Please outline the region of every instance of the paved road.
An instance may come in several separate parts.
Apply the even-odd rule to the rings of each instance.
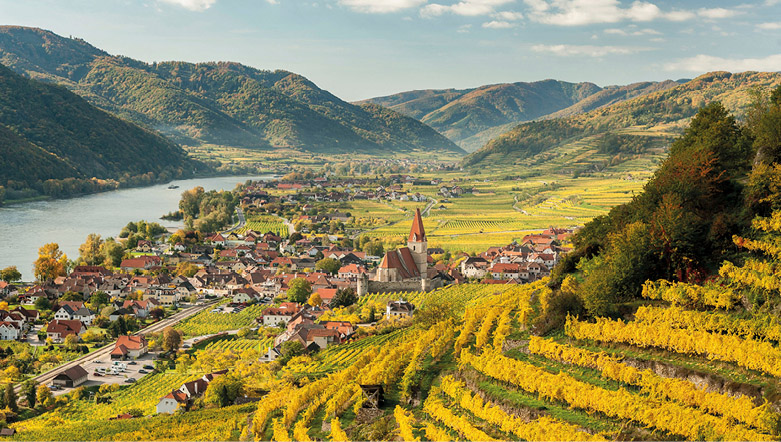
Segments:
[[[227,234],[243,227],[246,223],[245,214],[244,216],[243,210],[240,206],[236,206],[236,211],[238,219],[238,223],[236,225],[225,231],[223,233]]]
[[[76,359],[35,377],[31,379],[39,384],[49,384],[59,373],[77,365],[83,364],[89,361],[98,360],[107,356],[114,349],[115,343],[113,342],[93,352]],[[138,332],[133,335],[145,335],[151,333],[160,331],[198,313],[203,310],[211,307],[212,303],[195,306],[187,308]],[[21,385],[16,387],[17,393],[21,390]]]

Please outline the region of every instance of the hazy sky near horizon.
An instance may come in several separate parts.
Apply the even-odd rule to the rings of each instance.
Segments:
[[[748,0],[744,3],[723,1],[511,0],[0,0],[0,24],[40,27],[65,36],[79,37],[110,53],[147,61],[235,61],[261,69],[282,69],[299,73],[344,99],[355,100],[415,89],[472,87],[499,82],[534,81],[549,78],[576,82],[589,80],[601,86],[651,80],[690,78],[711,70],[744,71],[748,70],[781,71],[781,0]]]

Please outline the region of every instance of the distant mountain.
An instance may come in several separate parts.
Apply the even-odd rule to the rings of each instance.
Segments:
[[[299,75],[284,71],[262,71],[236,63],[199,63],[170,62],[149,64],[121,56],[112,56],[79,39],[65,38],[41,29],[5,26],[0,28],[0,61],[23,75],[64,85],[96,106],[160,132],[185,145],[213,144],[255,148],[287,147],[327,153],[443,150],[458,153],[465,153],[446,138],[413,119],[392,116],[391,112],[349,104]]]
[[[12,190],[34,189],[37,193],[58,196],[91,190],[81,187],[92,178],[111,179],[130,184],[139,180],[149,182],[158,179],[192,175],[194,171],[205,168],[203,164],[190,159],[179,146],[159,135],[116,117],[91,105],[82,98],[62,87],[24,78],[0,64],[0,185]],[[67,184],[55,180],[69,180]]]
[[[531,156],[560,145],[588,138],[592,140],[618,140],[634,149],[645,144],[636,140],[629,142],[632,137],[657,137],[681,132],[699,108],[712,101],[721,101],[727,109],[739,116],[744,115],[751,102],[753,91],[757,89],[766,90],[781,84],[781,73],[751,72],[733,74],[726,72],[712,72],[673,87],[650,93],[588,112],[562,118],[523,123],[487,143],[483,148],[471,154],[462,161],[465,166],[480,166],[498,161],[507,164]],[[612,151],[620,150],[621,146],[605,149]],[[561,111],[563,115],[571,111]],[[595,97],[597,102],[603,98]],[[624,137],[620,141],[616,136]]]
[[[481,147],[490,139],[502,133],[517,123],[543,118],[558,112],[565,112],[561,116],[584,112],[625,99],[674,86],[674,82],[653,83],[649,82],[625,86],[610,86],[603,89],[592,83],[571,83],[554,80],[545,80],[529,83],[522,82],[491,85],[470,89],[425,90],[404,92],[384,97],[373,98],[365,101],[382,105],[422,121],[442,133],[468,151],[474,151]]]

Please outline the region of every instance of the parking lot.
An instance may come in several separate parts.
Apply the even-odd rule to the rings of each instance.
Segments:
[[[118,372],[115,374],[111,374],[111,368],[115,365],[109,354],[93,360],[81,365],[88,373],[88,380],[79,386],[92,386],[106,384],[113,384],[128,385],[134,382],[129,379],[137,381],[152,372],[152,368],[144,368],[144,366],[154,367],[154,361],[157,355],[149,353],[135,360],[117,361]],[[55,395],[65,394],[73,390],[62,386],[59,390],[52,390]],[[102,370],[106,374],[95,374]],[[121,364],[125,365],[121,368]]]

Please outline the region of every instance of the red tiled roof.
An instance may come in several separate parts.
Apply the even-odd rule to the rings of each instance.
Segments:
[[[412,226],[408,240],[420,242],[425,240],[426,238],[425,232],[420,211],[421,210],[417,209],[413,221]]]

